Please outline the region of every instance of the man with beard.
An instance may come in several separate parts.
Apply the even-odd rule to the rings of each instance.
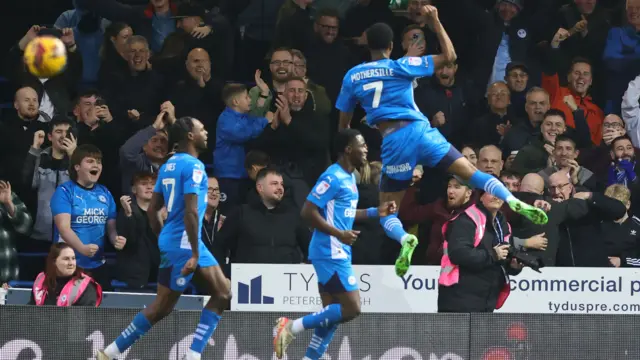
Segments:
[[[549,93],[551,102],[551,107],[560,110],[565,114],[567,126],[577,128],[576,120],[573,118],[577,109],[584,113],[593,144],[597,145],[602,137],[602,124],[604,117],[603,111],[594,103],[588,93],[593,81],[592,65],[589,60],[582,58],[574,58],[567,77],[567,87],[561,87],[558,73],[544,73],[542,79],[542,86]],[[570,37],[569,31],[561,28],[556,32],[551,43],[550,61],[556,63],[559,61],[555,57],[559,56],[559,52],[560,44]],[[572,97],[575,107],[569,104],[566,97]]]
[[[294,178],[302,178],[310,188],[317,178],[324,170],[329,162],[329,148],[330,138],[329,119],[314,110],[312,101],[308,101],[307,83],[302,78],[293,77],[286,82],[284,95],[280,95],[276,100],[278,120],[280,126],[274,130],[267,128],[256,142],[257,147],[269,155],[272,164],[287,169],[287,174]]]
[[[554,202],[564,202],[574,198],[582,199],[586,201],[588,208],[587,214],[579,218],[565,221],[560,228],[560,240],[556,260],[556,266],[591,267],[611,267],[605,243],[602,239],[606,238],[602,225],[602,221],[613,221],[623,217],[627,209],[621,201],[606,196],[597,192],[576,192],[575,187],[571,182],[570,175],[565,171],[560,170],[549,177],[549,190]]]
[[[133,136],[126,141],[124,145],[120,148],[120,167],[122,179],[122,192],[127,195],[130,194],[131,181],[134,173],[142,171],[156,173],[166,158],[169,151],[168,146],[168,139],[166,128],[174,124],[176,120],[175,115],[175,109],[170,102],[164,102],[161,107],[161,111],[156,118],[152,125],[139,131]]]
[[[452,175],[449,180],[447,185],[446,196],[431,203],[422,205],[417,202],[417,191],[418,187],[414,186],[410,187],[405,194],[402,205],[399,212],[399,218],[407,228],[417,224],[421,225],[420,232],[423,236],[418,237],[422,240],[417,247],[417,251],[413,259],[413,264],[435,265],[439,265],[443,252],[442,248],[444,240],[442,233],[442,225],[448,221],[460,211],[463,211],[467,206],[471,205],[472,189]],[[421,247],[423,251],[419,251]]]
[[[256,70],[255,77],[256,86],[250,89],[249,94],[251,101],[251,110],[250,114],[256,116],[265,116],[268,111],[275,111],[275,100],[279,95],[284,94],[285,86],[286,82],[293,71],[293,56],[289,48],[278,48],[272,52],[269,64],[269,68],[271,75],[271,87],[262,79],[260,70]]]
[[[144,172],[134,174],[132,186],[132,197],[125,195],[119,199],[123,209],[118,213],[117,224],[118,233],[130,240],[125,244],[122,250],[117,252],[117,278],[126,284],[126,289],[136,291],[143,288],[150,282],[155,282],[157,278],[157,270],[160,264],[160,255],[157,236],[153,232],[148,222],[147,212],[152,196],[157,174]]]
[[[126,245],[126,238],[118,235],[116,227],[116,205],[112,196],[108,189],[97,182],[102,171],[102,155],[99,149],[92,145],[82,145],[77,148],[71,157],[70,164],[70,180],[59,186],[53,195],[51,201],[51,209],[55,224],[54,242],[65,242],[73,248],[76,254],[78,266],[82,268],[105,289],[111,289],[110,276],[104,259],[105,240],[109,240],[116,250],[120,250]]]
[[[636,213],[640,208],[640,203],[637,198],[640,198],[640,182],[637,175],[640,170],[637,166],[637,162],[634,148],[630,138],[626,134],[613,140],[610,149],[611,162],[607,174],[607,185],[618,184],[624,185],[631,191],[632,205],[633,208],[632,213]]]
[[[38,109],[39,107],[38,95],[34,89],[30,87],[22,87],[15,94],[14,102],[15,114],[7,112],[0,124],[0,178],[5,179],[11,183],[17,193],[26,194],[28,191],[21,191],[20,170],[19,172],[14,169],[21,169],[25,158],[33,141],[34,134],[39,131],[48,132],[47,125],[48,124],[38,121],[39,113]],[[23,201],[29,202],[25,198]]]
[[[284,188],[282,175],[273,168],[266,168],[259,171],[256,180],[256,191],[260,197],[249,199],[249,203],[240,206],[229,213],[217,235],[221,245],[229,255],[230,263],[249,263],[298,264],[302,262],[307,253],[310,239],[310,233],[308,229],[300,220],[299,210],[288,202],[283,202]]]
[[[597,183],[596,178],[592,172],[579,164],[577,160],[579,152],[576,147],[576,142],[570,137],[563,135],[559,135],[556,140],[553,152],[553,157],[554,161],[552,165],[538,172],[538,174],[544,178],[547,184],[550,175],[560,170],[565,170],[570,174],[572,183],[586,188],[592,191],[596,191],[600,188]]]

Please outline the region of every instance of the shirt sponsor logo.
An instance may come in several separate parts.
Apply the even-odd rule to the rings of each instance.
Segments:
[[[199,184],[200,184],[203,179],[204,175],[202,170],[196,169],[194,169],[193,172],[192,179],[194,183]]]
[[[415,66],[420,66],[422,63],[422,58],[418,57],[409,57],[408,60],[409,64]],[[428,64],[427,65],[428,67]]]
[[[386,168],[386,173],[388,174],[392,174],[408,172],[412,170],[411,166],[408,162],[403,164],[397,165],[387,165]]]
[[[329,183],[328,183],[325,181],[321,181],[316,187],[314,191],[319,195],[323,195],[330,187]]]

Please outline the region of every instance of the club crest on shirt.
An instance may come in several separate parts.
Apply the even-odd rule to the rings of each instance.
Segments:
[[[103,195],[99,195],[98,198],[99,201],[106,204],[107,202],[107,200],[105,196]]]
[[[326,193],[326,192],[330,187],[329,183],[323,180],[317,185],[314,191],[319,195]]]

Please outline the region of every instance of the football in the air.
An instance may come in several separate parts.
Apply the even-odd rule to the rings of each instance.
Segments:
[[[58,38],[51,36],[39,36],[30,41],[26,47],[24,53],[24,61],[30,73],[41,78],[48,78],[57,75],[63,71],[67,62],[67,57],[66,48],[63,42]]]

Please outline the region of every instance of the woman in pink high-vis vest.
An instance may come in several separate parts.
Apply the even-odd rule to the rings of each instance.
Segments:
[[[441,272],[439,280],[438,312],[474,313],[479,312],[492,312],[502,306],[509,294],[509,275],[518,275],[523,266],[515,261],[506,261],[511,237],[511,229],[503,214],[499,211],[504,202],[488,193],[483,193],[476,204],[468,207],[461,213],[443,225],[442,229],[445,240],[443,247],[444,252],[441,262]]]
[[[74,250],[68,245],[64,243],[58,243],[52,245],[47,258],[45,272],[41,272],[36,278],[32,290],[32,295],[29,304],[40,306],[44,305],[63,306],[93,306],[98,307],[102,300],[102,287],[89,276],[83,273],[82,269],[76,266],[76,260]]]

